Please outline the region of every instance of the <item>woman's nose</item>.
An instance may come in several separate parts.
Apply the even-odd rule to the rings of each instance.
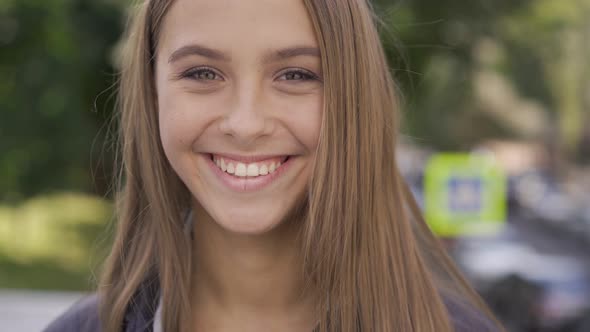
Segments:
[[[273,122],[268,111],[263,95],[259,88],[251,87],[243,89],[236,94],[232,101],[230,106],[220,124],[220,129],[224,135],[230,136],[237,143],[241,145],[248,145],[254,142],[259,138],[270,135],[273,129]]]

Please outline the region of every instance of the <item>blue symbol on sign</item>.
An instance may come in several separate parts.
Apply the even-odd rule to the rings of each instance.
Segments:
[[[480,178],[470,177],[452,177],[447,181],[448,195],[448,207],[452,212],[467,213],[476,213],[481,211],[482,207],[483,184]]]

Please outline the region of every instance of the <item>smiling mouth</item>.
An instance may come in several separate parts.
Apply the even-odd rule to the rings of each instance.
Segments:
[[[213,154],[209,155],[214,164],[222,171],[236,177],[250,177],[248,178],[263,176],[271,174],[277,171],[284,163],[288,161],[291,156],[279,156],[267,158],[262,160],[252,161],[249,162],[237,160],[230,157]]]

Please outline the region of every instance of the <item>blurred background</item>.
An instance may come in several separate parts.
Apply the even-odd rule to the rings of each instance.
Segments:
[[[403,94],[403,132],[399,152],[400,167],[435,231],[442,237],[454,259],[510,331],[590,331],[590,0],[513,0],[475,1],[443,0],[374,0],[374,6],[381,20],[380,28],[393,73]],[[128,1],[106,0],[0,0],[0,322],[19,331],[36,331],[95,285],[100,264],[110,245],[111,224],[113,220],[111,182],[115,144],[112,123],[117,67],[117,48],[126,19]]]

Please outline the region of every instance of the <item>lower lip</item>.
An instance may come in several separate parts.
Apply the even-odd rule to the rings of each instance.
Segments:
[[[222,171],[213,161],[210,154],[203,154],[209,166],[218,179],[231,190],[238,192],[252,192],[260,190],[270,185],[280,179],[283,175],[290,167],[294,157],[290,156],[281,166],[272,173],[255,177],[238,177]]]

